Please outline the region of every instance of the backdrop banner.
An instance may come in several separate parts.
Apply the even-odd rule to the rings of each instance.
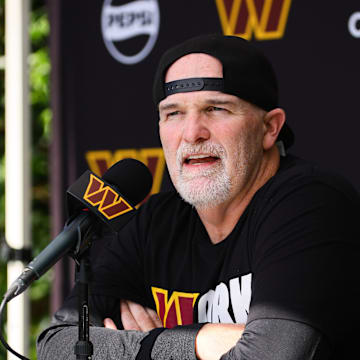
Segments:
[[[280,85],[280,105],[286,110],[288,122],[297,137],[290,152],[334,170],[346,177],[360,190],[360,171],[357,166],[357,146],[360,129],[359,108],[360,58],[360,5],[358,0],[349,0],[345,2],[274,0],[198,0],[189,2],[160,0],[52,0],[48,2],[50,12],[51,32],[50,45],[52,68],[53,139],[51,157],[53,235],[62,229],[65,219],[65,194],[67,187],[88,169],[100,176],[113,163],[123,158],[130,157],[143,161],[150,169],[154,178],[152,193],[171,188],[158,135],[158,114],[152,102],[152,86],[154,73],[160,57],[166,49],[192,36],[208,33],[221,33],[244,37],[263,50],[273,63]],[[64,260],[57,265],[53,293],[52,310],[56,309],[70,288],[73,276],[69,270],[68,260]]]

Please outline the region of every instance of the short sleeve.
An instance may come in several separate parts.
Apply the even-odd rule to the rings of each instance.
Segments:
[[[299,183],[295,186],[288,186],[288,191],[282,192],[267,199],[263,216],[258,219],[258,225],[254,239],[256,243],[253,258],[253,290],[248,322],[258,319],[273,318],[299,321],[311,326],[327,336],[333,341],[341,342],[353,332],[359,320],[360,285],[358,264],[360,259],[359,234],[357,223],[359,219],[359,197],[351,198],[341,191],[320,181]]]

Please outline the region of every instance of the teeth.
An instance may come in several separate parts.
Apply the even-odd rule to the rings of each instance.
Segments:
[[[194,159],[198,159],[202,158],[211,157],[211,155],[192,155],[188,157],[187,156],[187,160]]]

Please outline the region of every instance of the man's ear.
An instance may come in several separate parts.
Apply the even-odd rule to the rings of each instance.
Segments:
[[[280,108],[277,108],[270,111],[265,115],[264,120],[265,131],[263,141],[263,148],[265,151],[270,149],[276,142],[279,133],[283,125],[284,125],[286,116],[284,110]]]

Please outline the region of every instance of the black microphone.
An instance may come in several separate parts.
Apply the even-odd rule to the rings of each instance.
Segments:
[[[71,216],[61,233],[34,259],[27,265],[23,272],[10,286],[4,297],[8,301],[25,291],[32,282],[40,277],[62,257],[74,249],[83,246],[79,241],[83,233],[87,239],[92,235],[93,225],[100,219],[113,230],[117,231],[129,221],[136,211],[135,206],[146,198],[152,186],[152,176],[148,168],[141,162],[134,159],[125,159],[116,163],[106,171],[102,178],[100,178],[88,170],[67,190],[68,210]]]

